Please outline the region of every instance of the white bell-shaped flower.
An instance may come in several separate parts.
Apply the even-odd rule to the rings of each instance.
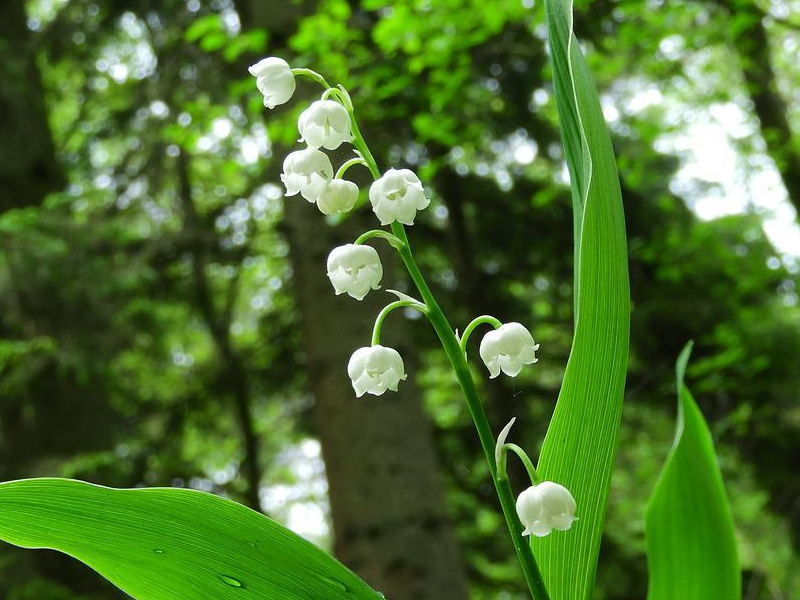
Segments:
[[[374,345],[370,347],[364,347],[355,351],[348,364],[348,373],[357,397],[361,397],[365,393],[376,395],[381,395],[387,390],[397,391],[399,382],[407,378],[401,356],[395,349],[378,345]]]
[[[330,160],[326,154],[316,149],[308,148],[303,150],[296,151],[289,154],[284,161],[281,179],[286,188],[286,195],[291,196],[299,193],[310,202],[316,202],[319,196],[333,178],[333,168]]]
[[[412,225],[417,211],[425,208],[430,204],[430,200],[425,196],[423,186],[416,174],[407,169],[396,170],[391,168],[372,184],[369,193],[369,197],[374,211],[382,225],[387,225],[395,221],[408,225]]]
[[[521,522],[526,527],[522,535],[533,535],[539,537],[547,536],[554,529],[560,531],[567,531],[577,519],[574,515],[577,507],[572,494],[562,485],[548,481],[529,487],[519,495],[516,504],[516,509]]]
[[[479,352],[490,373],[490,378],[495,378],[502,372],[511,377],[518,375],[524,365],[538,362],[535,352],[540,345],[535,343],[531,333],[521,324],[512,322],[504,324],[495,330],[488,332],[481,341]]]
[[[298,129],[301,137],[299,141],[307,143],[309,147],[314,148],[324,147],[329,150],[337,149],[343,142],[349,142],[353,139],[350,116],[342,104],[331,100],[320,100],[314,102],[305,110],[301,114],[298,121]]]
[[[256,83],[257,87],[264,97],[264,105],[271,109],[278,105],[286,103],[292,96],[296,87],[295,77],[286,61],[277,57],[268,57],[249,67],[250,74],[256,77]]]
[[[333,179],[320,193],[317,200],[317,206],[324,215],[344,214],[353,209],[358,199],[359,189],[357,185],[350,181],[342,179]]]
[[[379,289],[383,271],[381,262],[377,252],[373,247],[361,244],[347,244],[334,248],[330,253],[327,260],[327,274],[337,295],[346,293],[357,300],[362,300],[371,289]]]

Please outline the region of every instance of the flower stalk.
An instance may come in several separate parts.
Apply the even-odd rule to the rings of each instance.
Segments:
[[[541,480],[530,458],[524,450],[516,444],[512,443],[504,443],[501,449],[501,454],[500,461],[498,465],[498,478],[507,479],[506,466],[506,459],[507,451],[512,451],[518,456],[525,467],[532,484],[539,484]]]
[[[427,307],[423,304],[414,300],[397,300],[383,308],[376,319],[373,330],[371,345],[380,345],[380,336],[383,323],[387,316],[393,311],[399,308],[407,307],[416,309],[423,314],[427,314]]]
[[[341,179],[345,173],[350,167],[358,164],[367,166],[365,160],[359,156],[360,157],[355,157],[348,160],[340,166],[336,173],[334,177],[336,179]]]
[[[331,87],[329,85],[323,76],[317,72],[307,68],[292,68],[291,73],[296,76],[301,76],[306,77],[320,83],[323,87],[327,88]]]
[[[469,337],[476,328],[482,324],[489,324],[495,329],[501,328],[502,324],[497,318],[487,315],[483,315],[474,319],[468,324],[460,338],[460,344],[462,352],[466,353],[466,349]]]
[[[368,240],[374,238],[382,238],[387,240],[392,247],[399,249],[406,245],[399,238],[384,230],[373,229],[375,230],[370,230],[361,235],[355,240],[354,245],[364,244]]]

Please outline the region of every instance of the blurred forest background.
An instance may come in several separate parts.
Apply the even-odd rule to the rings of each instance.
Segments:
[[[399,393],[357,402],[345,370],[351,352],[368,341],[374,315],[390,295],[376,292],[361,304],[333,295],[323,265],[330,247],[350,241],[374,219],[366,210],[343,222],[326,221],[312,204],[283,197],[277,178],[283,158],[296,142],[296,117],[321,90],[303,80],[292,103],[268,113],[245,67],[268,54],[317,70],[351,90],[363,130],[381,165],[416,169],[434,199],[410,232],[417,255],[455,326],[483,312],[529,325],[542,348],[539,364],[516,378],[480,379],[495,430],[517,415],[516,440],[536,454],[555,401],[572,337],[572,216],[550,80],[542,7],[530,0],[303,0],[5,0],[0,12],[0,480],[56,474],[114,486],[185,486],[223,494],[256,508],[327,548],[392,600],[516,599],[526,596],[468,414],[431,329],[412,315],[390,319],[383,337],[402,351],[411,375]],[[746,600],[800,598],[800,310],[797,292],[800,249],[800,3],[795,0],[589,0],[576,2],[576,26],[598,85],[617,151],[628,226],[632,288],[632,350],[618,456],[598,574],[597,599],[644,599],[647,579],[643,545],[643,508],[671,442],[675,418],[674,359],[688,338],[697,342],[688,380],[714,432],[737,528]],[[33,553],[0,548],[0,595],[7,600],[106,600],[123,596],[81,565],[49,552]],[[408,289],[406,278],[387,256],[386,288]],[[367,171],[351,170],[358,183],[367,186]],[[522,487],[525,473],[517,470],[511,480]]]

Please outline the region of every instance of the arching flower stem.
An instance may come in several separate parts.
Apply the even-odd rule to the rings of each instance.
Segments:
[[[500,458],[500,463],[498,466],[498,475],[500,478],[507,479],[506,466],[506,459],[507,451],[512,451],[518,456],[524,465],[528,473],[532,485],[540,484],[541,480],[530,458],[524,450],[516,444],[512,443],[506,443],[501,447]]]
[[[305,68],[292,68],[291,71],[295,76],[301,76],[306,77],[315,81],[319,83],[326,88],[330,88],[330,86],[322,75],[311,69]]]
[[[399,250],[404,246],[404,243],[394,235],[386,231],[375,229],[366,232],[359,236],[354,242],[354,244],[363,244],[369,239],[378,237],[386,239],[390,245]]]
[[[359,164],[366,166],[367,164],[363,158],[359,156],[360,157],[355,157],[348,160],[341,165],[337,171],[334,177],[336,179],[341,179],[344,175],[347,170],[352,166]]]
[[[488,324],[497,329],[503,324],[496,318],[488,315],[483,315],[474,319],[468,324],[460,338],[460,344],[462,352],[466,353],[466,348],[469,337],[474,330],[479,326],[483,324]]]
[[[380,335],[383,322],[389,314],[396,309],[406,307],[414,308],[423,314],[427,314],[427,307],[423,304],[414,300],[398,300],[389,304],[381,310],[377,317],[374,325],[371,344],[374,346],[380,344]]]

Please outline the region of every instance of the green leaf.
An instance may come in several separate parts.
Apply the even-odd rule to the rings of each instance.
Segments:
[[[210,14],[197,19],[188,27],[184,35],[186,41],[194,42],[210,34],[215,33],[224,32],[225,30],[221,15],[217,14]]]
[[[555,600],[584,600],[592,596],[615,447],[620,421],[629,343],[629,292],[625,227],[621,195],[613,150],[596,91],[572,29],[572,3],[567,0],[546,0],[545,5],[554,77],[554,88],[565,152],[571,176],[575,242],[575,335],[560,394],[543,446],[538,467],[542,477],[566,486],[577,499],[579,521],[567,532],[554,532],[547,537],[531,541],[551,597]]]
[[[678,414],[675,441],[651,496],[646,513],[646,531],[649,574],[648,600],[738,600],[741,596],[740,577],[733,523],[714,449],[712,438],[703,416],[684,381],[684,374],[692,346],[689,342],[679,357],[676,366],[678,390]]]
[[[214,31],[203,36],[199,43],[201,49],[206,52],[213,52],[222,48],[228,44],[229,40],[228,34],[223,31]]]
[[[21,547],[55,549],[82,561],[137,600],[218,600],[251,598],[261,600],[376,600],[382,597],[341,564],[308,542],[264,516],[234,502],[200,492],[182,489],[152,489],[118,490],[65,479],[31,479],[0,484],[0,539]]]

